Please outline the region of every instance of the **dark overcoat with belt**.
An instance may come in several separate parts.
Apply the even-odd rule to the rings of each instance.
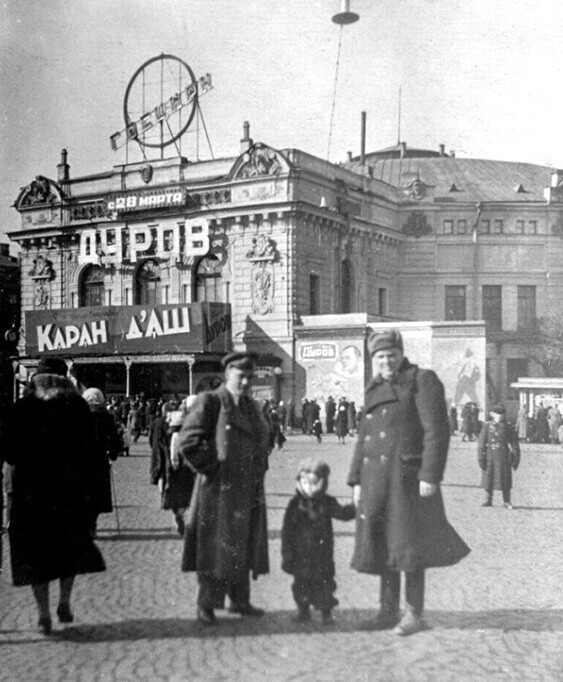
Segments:
[[[266,472],[271,439],[269,427],[254,400],[241,396],[238,407],[224,385],[214,391],[201,394],[188,415],[179,434],[179,453],[200,475],[194,491],[195,515],[194,523],[188,525],[185,535],[182,570],[209,574],[218,579],[236,582],[247,577],[250,570],[254,578],[269,571],[264,477]]]
[[[423,568],[455,564],[469,553],[469,548],[447,521],[440,489],[432,497],[422,498],[419,494],[419,481],[439,484],[443,476],[449,444],[449,426],[443,386],[434,371],[420,369],[405,358],[392,382],[375,378],[366,391],[364,416],[360,423],[358,437],[347,484],[361,486],[361,498],[356,519],[356,540],[352,567],[361,572],[379,574],[388,569],[408,572]]]
[[[478,457],[479,465],[482,470],[481,486],[487,491],[498,490],[509,491],[512,487],[512,469],[516,470],[520,461],[520,449],[516,433],[510,424],[503,421],[499,422],[492,421],[485,424],[480,434],[478,446]]]

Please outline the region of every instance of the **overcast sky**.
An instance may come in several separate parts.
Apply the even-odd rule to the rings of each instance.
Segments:
[[[250,121],[252,138],[278,148],[295,147],[326,159],[340,29],[330,19],[340,9],[340,0],[0,0],[0,169],[0,234],[19,229],[19,216],[11,206],[21,188],[39,173],[55,179],[61,148],[67,147],[72,176],[104,171],[126,160],[124,151],[111,152],[108,136],[123,127],[122,102],[129,78],[144,61],[164,52],[183,58],[198,76],[210,71],[214,87],[200,102],[215,157],[237,155],[244,120]],[[563,2],[556,0],[351,0],[351,9],[360,14],[360,21],[343,29],[330,160],[344,161],[348,150],[359,154],[361,110],[367,111],[367,151],[397,143],[398,89],[402,87],[401,138],[411,146],[437,148],[441,142],[460,156],[520,161],[563,167],[560,113],[563,108]],[[201,143],[202,158],[210,156],[206,145]]]

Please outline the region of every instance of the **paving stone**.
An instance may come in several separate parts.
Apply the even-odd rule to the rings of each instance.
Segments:
[[[351,496],[345,482],[354,443],[353,437],[342,447],[333,436],[325,436],[321,446],[305,435],[289,436],[284,450],[272,454],[267,481],[271,574],[252,583],[252,602],[268,610],[264,619],[245,619],[219,612],[220,626],[209,630],[195,622],[196,576],[179,572],[182,543],[175,530],[172,514],[161,510],[157,488],[149,484],[149,456],[146,438],[133,446],[131,457],[118,459],[113,468],[119,513],[100,516],[98,543],[108,564],[105,573],[78,577],[74,597],[75,623],[64,627],[55,622],[55,635],[48,639],[36,632],[36,612],[30,589],[10,586],[9,552],[5,542],[4,572],[0,579],[0,680],[50,681],[231,680],[367,680],[371,681],[560,680],[563,667],[563,630],[561,524],[563,509],[563,450],[562,446],[523,444],[522,463],[514,477],[514,511],[504,509],[497,494],[492,508],[483,510],[475,443],[464,443],[454,436],[442,490],[449,519],[473,550],[458,566],[427,571],[426,617],[430,628],[410,638],[397,638],[389,632],[366,632],[359,630],[359,621],[376,613],[379,588],[378,578],[357,573],[349,567],[354,541],[354,523],[335,522],[335,556],[340,606],[335,609],[336,626],[324,627],[315,613],[312,622],[301,626],[290,621],[295,609],[291,594],[291,577],[280,570],[280,531],[284,510],[293,492],[299,459],[313,452],[325,458],[332,468],[330,491],[344,501]],[[53,604],[58,595],[53,583]]]

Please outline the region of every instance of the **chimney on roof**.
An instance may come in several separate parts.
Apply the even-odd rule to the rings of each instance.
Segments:
[[[560,186],[563,181],[563,170],[561,169],[557,169],[552,171],[551,178],[551,186],[552,188],[556,188]]]
[[[347,153],[347,161],[350,162],[352,161],[352,153],[353,152],[349,151]]]
[[[442,157],[446,156],[445,151],[445,146],[444,144],[440,144],[439,147],[439,153],[440,157]]]
[[[400,157],[401,159],[406,157],[407,153],[407,143],[405,142],[400,142]]]
[[[449,152],[450,157],[455,158],[456,154],[455,150],[450,150],[450,154]]]
[[[253,142],[249,134],[250,126],[248,121],[244,121],[243,126],[243,137],[240,141],[241,144],[240,149],[241,154],[247,151],[252,146]]]
[[[69,171],[70,167],[67,162],[67,150],[63,148],[61,151],[61,162],[57,165],[58,177],[58,181],[61,183],[69,181]]]
[[[366,111],[362,111],[361,114],[361,164],[363,165],[365,164],[366,144],[366,115],[367,117]]]

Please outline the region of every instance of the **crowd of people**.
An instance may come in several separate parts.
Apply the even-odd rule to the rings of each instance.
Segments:
[[[252,401],[250,390],[256,364],[253,354],[234,352],[223,357],[224,381],[218,389],[182,399],[145,400],[143,396],[106,399],[97,387],[81,391],[66,375],[66,363],[50,358],[42,360],[24,395],[0,422],[0,452],[10,469],[9,530],[13,585],[30,585],[37,603],[39,629],[48,636],[52,628],[49,600],[49,583],[59,580],[58,620],[65,624],[75,620],[70,600],[76,575],[106,570],[104,560],[95,542],[97,515],[112,511],[111,463],[131,444],[146,434],[151,448],[150,482],[158,487],[162,508],[171,511],[183,543],[181,571],[198,573],[197,620],[204,626],[217,626],[216,610],[225,608],[244,617],[261,617],[265,612],[251,603],[250,579],[269,573],[267,514],[264,481],[271,451],[283,448],[287,436],[298,431],[322,441],[324,415],[326,431],[343,443],[348,433],[357,436],[347,482],[351,489],[351,501],[344,505],[328,493],[330,467],[319,457],[306,457],[296,470],[295,492],[287,505],[281,531],[282,570],[293,576],[292,592],[296,607],[295,622],[311,620],[311,609],[319,610],[325,625],[332,625],[336,596],[333,519],[356,522],[355,546],[351,564],[356,571],[380,576],[380,608],[377,617],[361,625],[370,630],[392,629],[398,636],[410,635],[424,628],[425,569],[456,564],[471,551],[447,520],[440,489],[451,435],[459,429],[457,410],[446,406],[443,386],[436,374],[408,362],[399,331],[374,332],[368,342],[375,372],[359,411],[351,401],[329,397],[322,410],[316,400],[303,398],[297,411],[292,401]],[[492,406],[489,421],[481,422],[476,404],[468,402],[461,411],[462,441],[478,439],[477,456],[485,497],[482,507],[492,507],[494,490],[501,491],[504,506],[511,509],[512,474],[520,463],[519,441],[529,439],[530,433],[508,423],[503,405]],[[536,432],[552,443],[554,428],[561,429],[561,416],[540,404],[534,416]],[[400,612],[401,572],[404,576],[404,614]]]

